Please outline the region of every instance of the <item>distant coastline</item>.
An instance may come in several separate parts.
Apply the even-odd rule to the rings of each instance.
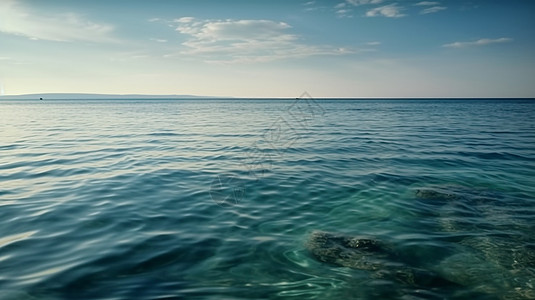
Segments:
[[[220,99],[228,99],[241,100],[245,99],[252,100],[274,100],[279,99],[283,100],[300,99],[291,97],[240,97],[218,96],[181,95],[157,95],[135,94],[104,94],[82,93],[38,93],[34,94],[8,95],[0,95],[0,100],[153,100],[196,99],[200,100],[205,99],[211,100]],[[535,98],[524,97],[314,97],[311,99],[334,100],[535,100]]]
[[[42,97],[42,100],[110,100],[133,99],[204,99],[213,99],[219,97],[190,95],[155,95],[133,94],[103,94],[81,93],[39,93],[37,94],[7,95],[0,95],[0,100],[4,99],[7,100],[40,100]]]

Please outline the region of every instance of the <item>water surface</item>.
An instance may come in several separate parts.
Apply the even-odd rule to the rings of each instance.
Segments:
[[[535,299],[535,121],[535,101],[523,100],[247,100],[162,100],[0,101],[0,294],[9,299],[402,299]],[[306,248],[307,241],[316,230],[353,236],[364,235],[386,244],[392,253],[379,270],[367,270],[321,261]],[[421,271],[444,280],[438,284],[401,281],[397,270]]]

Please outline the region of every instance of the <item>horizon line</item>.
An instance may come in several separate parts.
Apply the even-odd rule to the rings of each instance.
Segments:
[[[394,97],[372,96],[341,97],[335,96],[313,97],[274,97],[264,96],[254,97],[232,96],[218,96],[200,95],[178,94],[138,94],[134,93],[120,94],[96,93],[28,93],[26,94],[0,95],[0,98],[6,99],[10,97],[14,97],[18,98],[27,97],[44,98],[41,96],[51,96],[46,100],[106,100],[106,97],[113,97],[119,99],[115,97],[126,97],[120,99],[126,99],[129,97],[142,97],[166,99],[195,99],[193,98],[200,99],[204,98],[215,99],[234,99],[238,100],[243,99],[335,99],[346,100],[387,99],[413,100],[440,99],[446,100],[449,99],[504,99],[535,99],[535,97],[508,97],[488,96],[474,97],[452,96],[408,96]],[[74,99],[58,98],[53,97],[67,97],[71,96],[74,97],[78,96],[79,97]],[[82,98],[80,97],[89,97],[94,96],[100,99],[90,98]],[[111,101],[115,99],[107,99]]]

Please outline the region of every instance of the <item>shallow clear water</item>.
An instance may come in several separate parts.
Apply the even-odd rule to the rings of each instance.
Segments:
[[[519,100],[215,100],[0,101],[0,291],[1,299],[428,299],[535,299],[535,105],[535,101]],[[349,267],[351,258],[341,254],[339,262],[330,262],[311,254],[310,240],[316,230],[349,236],[365,236],[388,246],[388,255],[375,270]],[[412,273],[441,280],[405,280]]]

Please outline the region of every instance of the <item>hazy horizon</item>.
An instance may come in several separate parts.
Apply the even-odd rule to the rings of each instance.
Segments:
[[[8,95],[0,95],[0,99],[11,100],[38,100],[40,97],[43,100],[122,100],[127,99],[136,100],[179,99],[209,99],[213,100],[222,99],[233,99],[237,100],[250,99],[279,99],[283,100],[292,99],[324,99],[341,100],[345,99],[350,100],[402,100],[468,100],[483,100],[487,99],[492,100],[501,100],[516,99],[533,100],[535,97],[327,97],[313,97],[306,92],[298,97],[229,97],[213,95],[190,95],[168,94],[114,94],[92,93],[39,93]]]
[[[318,98],[535,98],[535,18],[535,3],[531,1],[392,1],[388,0],[286,1],[166,1],[70,1],[2,0],[0,4],[0,95],[64,93],[170,95],[197,95],[202,97],[275,98],[296,98],[304,91]]]

